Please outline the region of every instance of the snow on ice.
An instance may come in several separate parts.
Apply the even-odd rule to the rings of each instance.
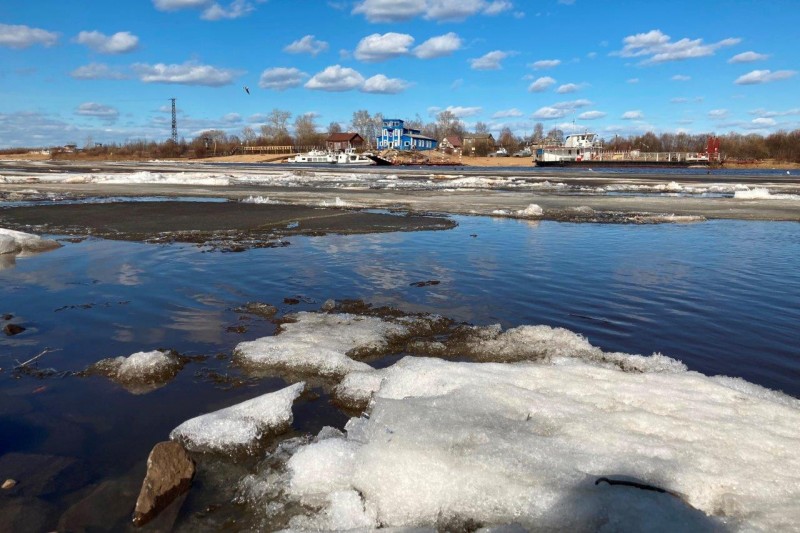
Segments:
[[[293,421],[292,406],[295,400],[305,390],[305,382],[300,382],[275,392],[262,395],[230,407],[196,417],[182,423],[170,433],[170,439],[181,441],[189,450],[204,451],[233,452],[253,449],[264,436],[285,430]]]
[[[137,352],[127,357],[123,356],[100,360],[87,369],[87,374],[102,374],[117,383],[133,394],[143,394],[151,392],[168,384],[178,373],[182,369],[183,364],[176,355],[172,353],[156,350],[148,352]]]
[[[52,240],[42,238],[36,235],[26,233],[2,228],[0,228],[0,255],[5,254],[23,255],[47,251],[60,247],[60,244]]]
[[[343,435],[329,428],[312,441],[284,448],[284,474],[267,469],[242,480],[240,490],[262,509],[295,509],[287,525],[292,530],[334,530],[397,527],[455,528],[509,525],[536,530],[596,531],[601,530],[711,531],[720,529],[777,531],[793,529],[800,521],[800,459],[795,448],[800,439],[800,401],[735,378],[711,377],[688,371],[682,363],[658,354],[649,357],[604,352],[573,332],[545,326],[524,326],[503,332],[499,327],[469,328],[437,346],[442,356],[460,355],[480,362],[455,362],[409,355],[390,367],[376,370],[355,364],[336,390],[338,400],[355,405],[369,403],[365,415],[350,419]],[[395,324],[372,317],[302,314],[287,332],[298,356],[327,351],[343,355],[348,347],[385,342]],[[599,482],[600,478],[638,483],[640,487]],[[323,358],[314,363],[324,372],[330,364]],[[434,352],[438,341],[417,346]]]

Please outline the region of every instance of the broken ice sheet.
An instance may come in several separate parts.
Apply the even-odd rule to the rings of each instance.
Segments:
[[[87,368],[85,374],[90,375],[99,374],[107,377],[133,394],[145,394],[161,388],[173,380],[183,367],[185,363],[175,353],[155,350],[147,352],[137,352],[127,357],[123,356],[101,360]]]
[[[275,392],[265,394],[230,407],[199,416],[183,422],[170,433],[170,439],[180,441],[188,449],[193,451],[239,452],[244,451],[252,451],[265,436],[282,432],[290,426],[293,420],[292,405],[305,389],[305,382],[300,382]]]
[[[435,359],[408,357],[380,372],[382,379],[366,417],[350,419],[346,437],[324,439],[302,447],[288,460],[287,498],[313,510],[291,521],[299,529],[365,527],[429,527],[463,523],[484,525],[519,524],[528,529],[594,531],[604,528],[671,530],[788,530],[800,523],[800,461],[795,448],[800,439],[800,402],[776,392],[691,372],[625,372],[590,361],[556,357],[548,364],[453,363]],[[601,476],[635,480],[674,492],[681,497],[622,486],[594,485]]]

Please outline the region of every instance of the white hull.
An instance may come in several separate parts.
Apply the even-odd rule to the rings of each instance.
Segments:
[[[375,165],[375,162],[362,154],[358,154],[353,151],[338,152],[338,153],[315,150],[304,154],[299,154],[287,160],[288,163],[309,164],[337,164],[351,166],[362,166]]]

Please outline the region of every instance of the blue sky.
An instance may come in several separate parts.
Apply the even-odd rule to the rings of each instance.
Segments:
[[[390,117],[434,120],[437,112],[449,108],[470,127],[480,120],[496,131],[508,125],[516,134],[530,134],[536,121],[552,127],[595,131],[605,138],[642,132],[761,133],[800,127],[800,60],[797,52],[800,5],[796,0],[652,1],[614,0],[123,0],[108,2],[86,0],[2,0],[0,14],[0,147],[94,142],[122,142],[133,139],[164,140],[170,136],[169,97],[177,98],[179,135],[188,140],[204,129],[216,128],[238,135],[246,125],[257,129],[274,107],[298,114],[313,113],[321,130],[334,120],[346,127],[357,109]]]

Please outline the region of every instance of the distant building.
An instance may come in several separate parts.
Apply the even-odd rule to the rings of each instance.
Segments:
[[[488,153],[494,151],[496,143],[491,133],[476,133],[474,134],[465,134],[463,140],[463,150],[465,154],[472,155],[488,155]]]
[[[343,151],[349,149],[358,149],[363,148],[364,140],[358,133],[348,132],[344,132],[340,133],[332,133],[326,140],[326,148],[331,151]]]
[[[404,121],[397,119],[384,119],[381,134],[377,140],[377,145],[379,149],[385,149],[394,148],[400,150],[432,150],[437,148],[438,141],[429,137],[422,135],[420,130],[413,129],[404,127]]]
[[[444,138],[439,145],[439,149],[444,152],[450,154],[457,153],[455,154],[460,154],[462,150],[463,146],[462,140],[459,136],[455,135],[451,135]]]

